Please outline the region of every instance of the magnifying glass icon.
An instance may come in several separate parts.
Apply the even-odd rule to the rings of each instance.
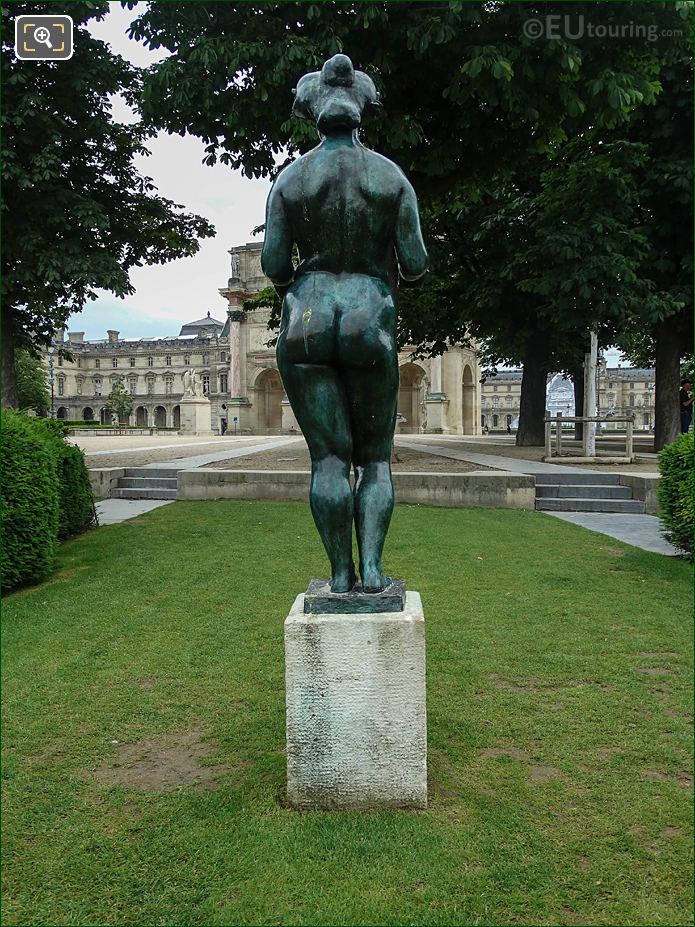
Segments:
[[[45,44],[51,51],[53,47],[50,40],[50,32],[48,28],[39,25],[34,32],[34,40],[39,43]]]

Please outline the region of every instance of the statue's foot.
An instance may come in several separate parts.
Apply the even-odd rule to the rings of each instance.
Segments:
[[[378,593],[383,591],[391,582],[390,578],[383,575],[381,568],[377,567],[370,567],[361,569],[363,591],[370,593]]]
[[[343,570],[334,572],[330,584],[331,591],[334,593],[346,593],[352,590],[356,582],[356,575],[353,564],[349,569],[344,571]]]

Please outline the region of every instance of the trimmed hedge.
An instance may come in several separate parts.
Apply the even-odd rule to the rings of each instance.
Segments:
[[[674,442],[662,449],[658,456],[660,473],[660,478],[657,492],[664,535],[674,546],[688,554],[692,559],[694,522],[693,511],[693,454],[694,450],[693,433],[682,435]]]
[[[59,483],[53,446],[26,415],[7,411],[2,413],[2,457],[3,541],[2,586],[4,591],[23,583],[38,582],[48,576],[53,566],[59,523]]]
[[[56,541],[83,531],[95,522],[95,512],[92,492],[83,452],[65,441],[66,426],[60,421],[33,417],[5,410],[2,414],[3,511],[4,529],[3,590],[8,590],[22,583],[38,582],[50,573],[54,557]]]

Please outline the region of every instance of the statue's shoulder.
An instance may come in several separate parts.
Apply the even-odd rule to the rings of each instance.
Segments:
[[[394,162],[383,155],[368,148],[363,147],[364,154],[372,170],[378,173],[383,182],[387,182],[390,188],[396,192],[400,192],[402,189],[410,187],[410,183],[402,169]]]

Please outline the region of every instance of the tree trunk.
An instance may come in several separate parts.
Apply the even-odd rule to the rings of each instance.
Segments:
[[[584,373],[583,366],[571,372],[573,382],[575,413],[576,416],[583,416],[584,412]],[[574,432],[575,441],[583,441],[584,424],[580,422],[576,422]]]
[[[659,323],[656,330],[655,410],[654,449],[658,451],[675,440],[680,432],[680,411],[679,400],[680,378],[680,340],[677,329],[672,320],[666,320]]]
[[[16,375],[14,360],[14,337],[11,322],[11,316],[9,308],[5,306],[2,312],[2,395],[1,400],[2,408],[18,408],[18,395]]]
[[[548,337],[543,334],[530,337],[526,343],[523,362],[523,372],[521,388],[519,425],[516,437],[516,446],[545,446],[545,420],[548,367]]]

